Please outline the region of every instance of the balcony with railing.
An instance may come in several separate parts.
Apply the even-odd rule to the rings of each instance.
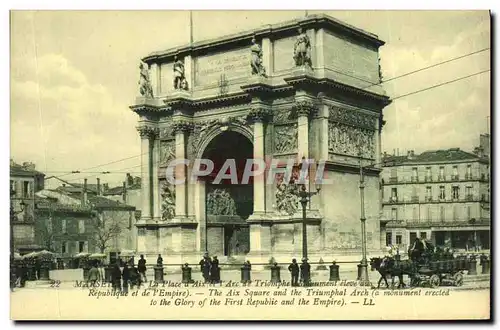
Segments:
[[[411,182],[414,183],[418,182],[419,180],[418,181],[418,176],[412,176],[411,178]]]
[[[439,177],[438,175],[438,181],[443,182],[441,181],[446,181],[446,177],[444,175],[440,175]]]
[[[459,176],[457,175],[452,175],[451,178],[452,181],[459,181]]]
[[[425,176],[425,177],[424,181],[427,182],[432,182],[432,176]]]
[[[470,194],[469,194],[465,196],[465,200],[468,201],[472,201],[474,200],[474,196]]]
[[[419,201],[419,197],[417,196],[411,196],[411,202],[418,202]]]
[[[396,177],[390,177],[389,179],[389,183],[397,183],[398,182],[398,178]]]

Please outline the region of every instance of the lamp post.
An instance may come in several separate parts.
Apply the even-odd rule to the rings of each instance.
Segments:
[[[318,187],[317,187],[315,192],[308,192],[307,193],[305,184],[303,184],[302,183],[300,192],[297,194],[300,199],[300,202],[302,206],[302,249],[303,259],[307,259],[307,234],[306,211],[306,207],[311,197],[319,193],[320,189],[319,185]]]

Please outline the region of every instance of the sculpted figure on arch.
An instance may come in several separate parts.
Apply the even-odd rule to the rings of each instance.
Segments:
[[[312,67],[311,56],[311,44],[309,38],[303,29],[299,27],[298,32],[299,34],[296,40],[294,47],[294,59],[296,66],[300,67],[301,66],[305,66]]]
[[[252,75],[259,75],[265,77],[266,77],[266,71],[264,65],[263,67],[262,58],[262,51],[261,47],[256,41],[255,37],[253,37],[252,40],[252,46],[250,47],[251,53],[251,63]]]
[[[178,90],[176,89],[188,90],[188,86],[187,81],[185,77],[185,67],[183,61],[182,61],[176,56],[175,55],[173,67],[174,75],[174,89]]]
[[[153,90],[150,79],[149,72],[147,65],[145,65],[142,61],[139,66],[140,70],[140,78],[139,82],[140,88],[140,94],[145,97],[153,97]]]

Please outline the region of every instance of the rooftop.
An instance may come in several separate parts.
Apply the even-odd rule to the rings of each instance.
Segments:
[[[409,163],[423,163],[446,162],[450,162],[468,160],[474,161],[475,160],[482,160],[485,158],[472,153],[464,151],[458,148],[449,148],[451,149],[441,150],[425,151],[420,154],[416,154],[412,151],[408,152],[406,156],[391,155],[383,154],[383,163],[387,166],[393,166],[394,164]]]
[[[14,162],[15,161],[11,160],[10,165],[10,175],[13,176],[45,176],[45,174],[36,170],[35,168],[36,168],[35,164],[34,164],[30,162],[24,162],[22,165]]]

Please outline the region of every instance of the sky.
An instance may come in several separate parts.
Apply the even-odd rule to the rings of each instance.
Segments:
[[[136,129],[138,117],[129,108],[137,97],[140,59],[151,52],[186,44],[189,40],[189,11],[13,11],[11,15],[11,87],[10,114],[11,158],[19,163],[30,161],[49,176],[55,175],[71,182],[81,182],[85,176],[93,184],[98,176],[102,182],[119,185],[125,179],[125,172],[140,176],[140,139]],[[399,148],[400,155],[408,150],[421,151],[458,147],[470,151],[479,144],[479,134],[487,132],[490,109],[490,72],[405,97],[397,97],[482,71],[490,69],[490,54],[488,50],[468,57],[382,84],[389,96],[396,98],[392,104],[384,109],[384,118],[387,122],[382,131],[382,150],[391,153]],[[490,47],[490,14],[484,11],[324,11],[322,12],[377,35],[387,43],[380,50],[383,79],[388,79],[453,58]],[[304,11],[194,11],[193,16],[194,41],[204,40],[287,20],[306,15]],[[87,174],[66,174],[73,170],[86,170]],[[110,174],[89,173],[102,171],[114,172]]]

